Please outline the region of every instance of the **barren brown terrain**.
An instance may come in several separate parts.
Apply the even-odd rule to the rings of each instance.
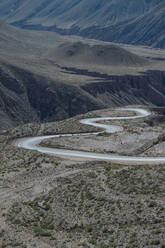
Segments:
[[[123,106],[135,104],[146,104],[160,106],[164,106],[165,102],[165,95],[164,82],[165,74],[164,70],[165,66],[165,53],[163,49],[155,49],[147,47],[129,46],[99,41],[73,36],[62,36],[56,33],[48,32],[24,30],[8,25],[4,22],[0,21],[0,107],[0,130],[3,130],[27,123],[37,123],[50,122],[69,118],[79,114],[83,114],[93,110],[119,106]]]
[[[165,142],[164,125],[161,123],[155,125],[151,125],[150,121],[154,118],[159,120],[158,116],[154,111],[151,117],[147,117],[146,120],[141,119],[131,120],[123,120],[105,121],[106,124],[112,124],[117,125],[122,127],[122,130],[120,132],[109,134],[105,132],[97,134],[82,136],[63,137],[63,136],[45,140],[40,144],[43,146],[57,148],[71,149],[75,150],[96,152],[110,154],[121,154],[125,155],[158,156],[165,156],[164,150]],[[124,113],[117,110],[105,109],[107,110],[102,110],[91,112],[91,116],[97,116],[101,117],[106,116],[123,116]],[[125,114],[128,116],[133,115],[133,111]],[[75,121],[79,122],[73,117],[73,124]],[[88,127],[90,131],[91,127]],[[96,128],[92,131],[97,130]],[[74,128],[76,125],[74,123]],[[76,124],[79,126],[79,123]]]
[[[36,151],[22,149],[17,147],[19,140],[42,135],[88,133],[86,136],[59,137],[54,139],[46,140],[40,144],[42,146],[129,156],[165,156],[165,134],[164,130],[165,118],[165,70],[165,51],[146,47],[139,47],[108,43],[71,36],[62,36],[55,33],[35,31],[24,31],[0,22],[0,247],[39,248],[108,248],[112,247],[135,248],[165,247],[165,192],[165,186],[164,182],[165,170],[164,164],[154,164],[116,163],[94,160],[42,154]],[[107,133],[100,129],[79,123],[82,118],[113,116],[133,116],[134,112],[124,113],[119,111],[118,107],[127,105],[145,108],[152,112],[151,116],[134,120],[114,120],[105,122],[121,126],[121,131],[113,134]],[[99,132],[98,134],[89,134]]]
[[[97,248],[104,247],[140,247],[165,247],[164,210],[164,178],[165,170],[164,165],[138,165],[122,164],[99,161],[75,160],[57,157],[15,147],[12,142],[13,138],[39,134],[42,135],[50,132],[67,133],[70,126],[70,132],[86,132],[97,131],[85,125],[78,125],[82,115],[63,121],[39,125],[30,124],[20,127],[1,136],[0,151],[0,180],[1,184],[0,193],[0,247],[18,247],[22,248],[43,247],[72,248],[83,247]],[[115,134],[102,133],[96,136],[79,137],[61,137],[56,140],[48,140],[41,145],[63,147],[86,150],[91,148],[112,153],[126,153],[148,156],[164,156],[164,138],[162,138],[165,119],[164,108],[149,107],[153,114],[143,119],[116,121],[114,123],[123,127],[123,131]],[[113,109],[106,109],[87,113],[84,117],[114,116],[126,114]],[[128,115],[132,115],[131,111]]]

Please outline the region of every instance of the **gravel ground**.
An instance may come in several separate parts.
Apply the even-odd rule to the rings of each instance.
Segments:
[[[57,157],[17,148],[8,144],[5,140],[5,136],[0,136],[0,247],[4,248],[55,248],[108,248],[112,247],[117,248],[150,248],[165,248],[165,230],[164,226],[165,220],[164,198],[165,186],[164,181],[165,173],[165,169],[164,165],[139,165],[117,164],[101,161],[74,161]],[[104,134],[97,136],[59,138],[51,141],[49,145],[68,146],[67,148],[72,144],[73,149],[77,148],[87,150],[93,147],[101,151],[125,153],[129,151],[133,152],[138,148],[153,141],[156,138],[164,132],[164,122],[159,122],[156,113],[153,117],[142,120],[138,120],[119,122],[113,122],[124,127],[123,132],[110,135]],[[146,155],[163,155],[165,150],[165,142],[162,141],[141,154]],[[58,127],[62,126],[61,130],[67,131],[73,122],[76,132],[78,129],[78,120],[82,118],[81,116],[58,123]],[[94,116],[106,116],[108,110],[98,112],[90,113],[85,117]],[[18,136],[24,135],[28,133],[29,127],[24,131],[23,126]],[[54,127],[54,123],[49,124],[49,131]],[[30,128],[30,133],[33,134],[33,124]],[[115,115],[114,111],[110,113]]]
[[[97,135],[91,135],[75,137],[76,136],[68,137],[59,137],[47,140],[44,140],[40,145],[44,146],[59,148],[63,148],[77,150],[96,152],[110,153],[121,154],[134,154],[139,148],[144,147],[146,143],[152,143],[152,141],[164,132],[164,127],[162,123],[151,127],[151,126],[147,124],[146,120],[150,120],[151,116],[143,119],[130,120],[114,121],[107,121],[103,123],[110,124],[118,125],[123,127],[123,131],[117,133],[111,134],[104,133]],[[126,114],[123,112],[107,110],[99,111],[97,114],[102,117],[105,116],[122,116]],[[164,155],[164,148],[151,148],[149,153],[146,151],[142,151],[140,155],[144,154],[144,156],[148,155],[153,156],[160,155]],[[128,116],[134,114],[132,113],[128,113]],[[153,114],[154,117],[157,114]]]

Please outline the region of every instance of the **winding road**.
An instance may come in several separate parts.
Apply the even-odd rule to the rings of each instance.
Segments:
[[[73,134],[65,134],[61,135],[56,135],[42,136],[27,138],[23,138],[25,139],[17,141],[17,146],[25,149],[34,150],[38,151],[42,153],[53,154],[59,156],[66,157],[83,158],[88,159],[105,160],[125,163],[126,162],[130,162],[140,164],[144,164],[144,163],[148,164],[153,163],[157,164],[164,163],[165,161],[165,157],[143,157],[125,156],[115,155],[105,154],[90,152],[86,152],[73,150],[59,149],[43,147],[39,146],[39,143],[45,139],[58,137],[64,136],[62,137],[69,136],[73,136]],[[136,115],[124,117],[109,117],[95,118],[81,119],[80,123],[97,127],[102,128],[108,133],[113,133],[124,130],[122,128],[122,127],[114,125],[110,125],[98,123],[99,121],[112,120],[128,120],[147,117],[148,116],[152,114],[148,110],[137,108],[121,108],[117,110],[124,111],[131,111],[136,112]],[[89,135],[89,133],[85,134],[74,134],[74,136],[87,135]]]

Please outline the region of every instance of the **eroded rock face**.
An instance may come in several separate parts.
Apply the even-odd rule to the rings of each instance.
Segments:
[[[78,114],[87,112],[91,110],[97,109],[103,107],[103,103],[99,103],[99,101],[82,89],[75,86],[67,85],[62,83],[58,83],[50,80],[46,78],[40,77],[24,70],[14,67],[10,68],[10,73],[1,69],[0,74],[0,103],[1,129],[8,128],[20,124],[31,122],[41,122],[64,119]]]
[[[81,70],[74,68],[69,68],[69,73],[77,74],[77,79],[79,75],[86,75],[92,78],[93,83],[89,83],[79,86],[61,83],[37,75],[31,72],[12,66],[1,67],[0,74],[0,118],[1,130],[25,123],[40,122],[46,122],[60,120],[93,110],[101,108],[126,105],[131,104],[153,104],[159,106],[164,106],[165,102],[165,72],[157,71],[148,71],[147,73],[136,76],[130,75],[118,76],[103,74]],[[102,82],[95,80],[100,77]]]
[[[114,106],[118,106],[132,104],[154,104],[158,106],[164,106],[165,102],[165,72],[157,71],[150,71],[146,73],[139,76],[128,75],[122,76],[112,76],[106,77],[106,81],[100,83],[100,82],[93,84],[87,84],[81,87],[95,97],[101,99],[105,104]]]

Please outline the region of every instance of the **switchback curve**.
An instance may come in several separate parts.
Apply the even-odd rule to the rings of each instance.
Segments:
[[[157,164],[164,163],[165,161],[165,157],[144,157],[128,156],[114,155],[98,153],[90,152],[86,152],[73,150],[59,149],[44,147],[39,146],[39,143],[46,139],[51,138],[53,138],[61,136],[65,137],[66,136],[74,136],[89,135],[89,133],[85,134],[81,134],[79,133],[77,134],[69,134],[57,135],[41,136],[28,138],[24,138],[24,139],[17,142],[17,146],[21,148],[32,150],[35,150],[42,153],[53,154],[59,156],[66,157],[83,158],[88,159],[105,160],[125,163],[148,164],[153,164],[153,163]],[[124,117],[107,117],[95,118],[81,119],[80,123],[97,127],[105,129],[107,133],[114,133],[120,131],[122,131],[122,127],[114,125],[110,125],[98,123],[99,121],[110,120],[128,120],[147,117],[147,116],[151,115],[151,112],[147,110],[138,108],[121,108],[117,110],[124,111],[131,111],[136,112],[136,115]]]

